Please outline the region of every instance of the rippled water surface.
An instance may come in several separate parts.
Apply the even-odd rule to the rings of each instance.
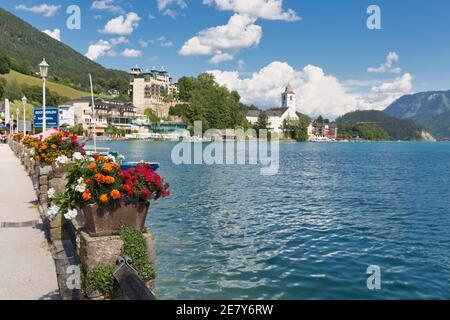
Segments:
[[[125,154],[128,160],[159,161],[162,167],[158,172],[171,182],[172,197],[152,204],[147,225],[157,238],[158,264],[157,294],[163,299],[395,299],[450,298],[450,143],[381,143],[315,144],[285,143],[280,145],[280,171],[277,176],[262,177],[258,166],[239,166],[173,165],[170,156],[174,143],[138,142],[104,142],[103,146],[108,146]],[[377,265],[381,267],[382,287],[379,291],[368,291],[366,270],[369,265]]]

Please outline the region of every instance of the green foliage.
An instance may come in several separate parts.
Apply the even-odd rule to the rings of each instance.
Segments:
[[[0,99],[4,99],[6,96],[5,97],[6,87],[7,82],[4,78],[0,78]]]
[[[118,285],[114,278],[112,274],[114,269],[114,265],[107,266],[103,265],[98,265],[89,272],[87,274],[86,278],[88,286],[96,290],[106,297],[111,298]]]
[[[149,108],[144,111],[144,115],[148,118],[151,123],[158,123],[160,122],[160,118],[157,116],[153,110]]]
[[[123,227],[120,232],[120,236],[124,243],[123,250],[123,255],[132,258],[132,265],[136,270],[143,281],[147,281],[151,280],[155,278],[155,274],[148,253],[144,237],[141,232],[137,231],[132,228],[128,227]]]
[[[5,55],[0,53],[0,74],[6,74],[10,72],[10,62],[9,58]]]
[[[108,89],[112,88],[117,89],[124,94],[127,92],[129,84],[129,77],[126,72],[107,69],[92,61],[63,43],[56,40],[41,32],[22,20],[5,10],[0,8],[0,52],[9,57],[11,69],[18,71],[25,74],[34,75],[38,70],[38,65],[42,60],[45,57],[50,66],[49,73],[49,81],[53,81],[63,83],[70,86],[87,91],[89,88],[89,82],[88,73],[95,75],[94,80],[96,93],[104,92]]]
[[[171,116],[175,116],[184,117],[189,106],[188,104],[177,104],[174,106],[169,108],[169,115]]]
[[[268,116],[266,112],[261,112],[258,117],[258,119],[256,123],[254,125],[254,129],[258,131],[261,130],[265,130],[268,128],[269,124]]]
[[[297,113],[300,119],[296,120],[292,120],[286,121],[283,124],[283,129],[285,133],[288,137],[297,141],[307,141],[309,137],[308,136],[308,126],[311,120],[309,117],[303,114]]]
[[[109,124],[105,131],[106,134],[110,136],[125,136],[126,132],[125,130],[118,128],[111,124]]]
[[[365,140],[376,141],[387,141],[392,139],[387,132],[375,124],[364,123],[366,124],[359,124],[354,126],[346,125],[338,125],[338,137],[344,139],[349,139],[358,137]]]
[[[180,99],[187,100],[186,108],[182,111],[180,106],[172,109],[172,113],[179,113],[187,124],[192,126],[195,121],[202,121],[204,130],[211,128],[221,129],[230,128],[241,127],[246,124],[246,120],[241,111],[241,106],[239,102],[240,96],[235,92],[231,92],[226,88],[216,83],[214,77],[210,74],[204,73],[195,78],[184,78],[180,79],[179,88],[181,84],[180,95]]]
[[[421,133],[425,128],[408,119],[398,119],[380,111],[370,110],[368,111],[358,111],[349,113],[337,119],[336,122],[341,125],[354,126],[362,124],[370,124],[375,125],[385,131],[389,135],[392,140],[421,140]],[[373,132],[374,129],[369,129]],[[367,128],[362,128],[363,130]]]
[[[183,77],[181,78],[180,78],[177,84],[177,85],[179,92],[179,100],[186,102],[190,101],[192,97],[192,92],[195,88],[195,78],[191,77]]]
[[[74,126],[69,128],[69,132],[72,134],[79,136],[84,136],[87,130],[84,130],[83,125],[81,124],[75,124]]]
[[[131,258],[133,268],[137,271],[140,278],[145,282],[155,279],[155,273],[152,264],[148,255],[145,239],[141,232],[135,230],[129,227],[123,227],[120,232],[120,236],[124,244],[122,248],[122,255]],[[87,285],[96,290],[107,297],[111,297],[118,286],[112,274],[114,269],[114,265],[107,266],[103,265],[98,265],[86,274]]]
[[[38,86],[31,86],[24,84],[20,84],[17,80],[13,79],[6,82],[4,89],[4,96],[11,101],[21,100],[23,96],[26,96],[29,102],[34,104],[41,105],[42,103],[42,87]],[[61,96],[57,93],[53,92],[46,88],[46,106],[57,106],[65,101],[69,100],[69,98]],[[1,81],[4,81],[3,77]]]

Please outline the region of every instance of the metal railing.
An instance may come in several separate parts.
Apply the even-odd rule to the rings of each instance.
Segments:
[[[125,256],[126,257],[119,256],[116,262],[116,266],[112,274],[119,284],[120,288],[122,292],[122,300],[156,300],[156,298],[150,289],[146,285],[139,277],[137,272],[132,266],[132,261],[129,257]]]

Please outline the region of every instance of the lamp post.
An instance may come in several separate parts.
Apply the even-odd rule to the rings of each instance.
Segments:
[[[39,65],[40,70],[40,74],[43,80],[43,121],[43,136],[45,139],[46,127],[46,80],[49,66],[44,57],[44,59]]]
[[[19,109],[17,106],[16,111],[16,120],[17,118],[16,123],[16,132],[18,135],[19,131]]]
[[[10,130],[10,135],[13,135],[13,131],[14,119],[14,115],[11,115]]]
[[[23,108],[23,132],[25,136],[26,134],[26,112],[27,98],[25,96],[22,98]]]

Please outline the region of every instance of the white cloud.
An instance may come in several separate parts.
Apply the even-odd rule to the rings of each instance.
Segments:
[[[141,19],[136,13],[132,12],[125,15],[121,15],[115,18],[110,20],[101,31],[102,33],[113,34],[124,35],[128,35],[132,34],[135,28],[137,28]]]
[[[283,10],[283,0],[203,0],[203,3],[209,5],[215,5],[220,10],[233,11],[240,14],[246,14],[254,17],[272,20],[297,21],[301,19],[293,9]]]
[[[147,48],[148,47],[150,42],[148,41],[146,41],[141,39],[138,41],[139,45],[143,48]]]
[[[386,58],[386,62],[375,68],[374,67],[370,67],[366,70],[371,73],[384,73],[388,72],[395,73],[400,73],[402,68],[394,67],[393,66],[394,63],[399,61],[399,57],[397,53],[395,52],[389,52]]]
[[[15,9],[18,10],[28,11],[34,13],[40,14],[46,17],[50,17],[56,14],[56,13],[61,7],[61,5],[51,5],[44,3],[42,4],[30,7],[22,4],[15,6]]]
[[[96,0],[95,2],[94,0],[91,6],[91,9],[104,10],[111,11],[109,12],[115,13],[119,13],[123,12],[123,9],[118,5],[114,4],[114,0]]]
[[[170,8],[174,6],[180,9],[184,9],[188,6],[187,5],[186,1],[182,0],[157,0],[158,6],[158,10],[163,13],[163,15],[171,17],[173,19],[175,19],[179,14],[178,10],[176,9]]]
[[[210,64],[214,64],[216,65],[222,62],[226,61],[230,61],[234,59],[234,56],[228,53],[224,53],[218,52],[217,54],[212,57],[209,61]]]
[[[158,10],[161,11],[162,11],[172,5],[175,5],[182,9],[186,8],[187,7],[187,3],[183,0],[157,0],[158,6]]]
[[[199,32],[198,35],[188,40],[183,46],[179,52],[179,54],[184,56],[199,55],[217,55],[218,52],[222,54],[228,54],[228,57],[242,49],[258,45],[262,36],[262,28],[254,23],[257,20],[247,15],[234,14],[229,20],[227,24],[206,29]]]
[[[231,90],[237,90],[241,96],[244,103],[257,105],[263,107],[279,107],[281,94],[287,84],[291,83],[297,95],[297,111],[314,116],[321,115],[334,118],[351,111],[373,109],[381,110],[401,96],[412,91],[412,76],[408,73],[389,82],[374,86],[365,92],[355,92],[347,88],[333,75],[327,75],[322,68],[312,65],[308,65],[298,71],[288,64],[283,62],[275,61],[246,78],[242,78],[239,71],[226,71],[216,70],[208,71],[215,76],[218,83],[225,85]]]
[[[108,41],[102,40],[100,40],[90,45],[86,54],[84,55],[88,58],[94,61],[103,56],[107,54],[112,49],[113,45]]]
[[[134,58],[141,57],[142,55],[142,51],[133,49],[127,48],[119,54],[121,55],[121,56],[130,58]]]
[[[119,45],[122,44],[128,44],[129,42],[129,41],[126,37],[122,36],[121,36],[117,38],[111,38],[110,41],[113,46]]]
[[[85,56],[94,61],[103,56],[115,57],[119,55],[125,57],[134,57],[143,55],[139,50],[130,49],[126,49],[119,54],[114,50],[118,46],[129,43],[129,41],[126,37],[122,36],[116,38],[112,38],[109,40],[100,40],[96,42],[89,45],[87,52]]]
[[[61,30],[56,28],[57,29],[52,30],[48,30],[48,29],[41,31],[44,33],[48,35],[58,41],[61,41]]]

